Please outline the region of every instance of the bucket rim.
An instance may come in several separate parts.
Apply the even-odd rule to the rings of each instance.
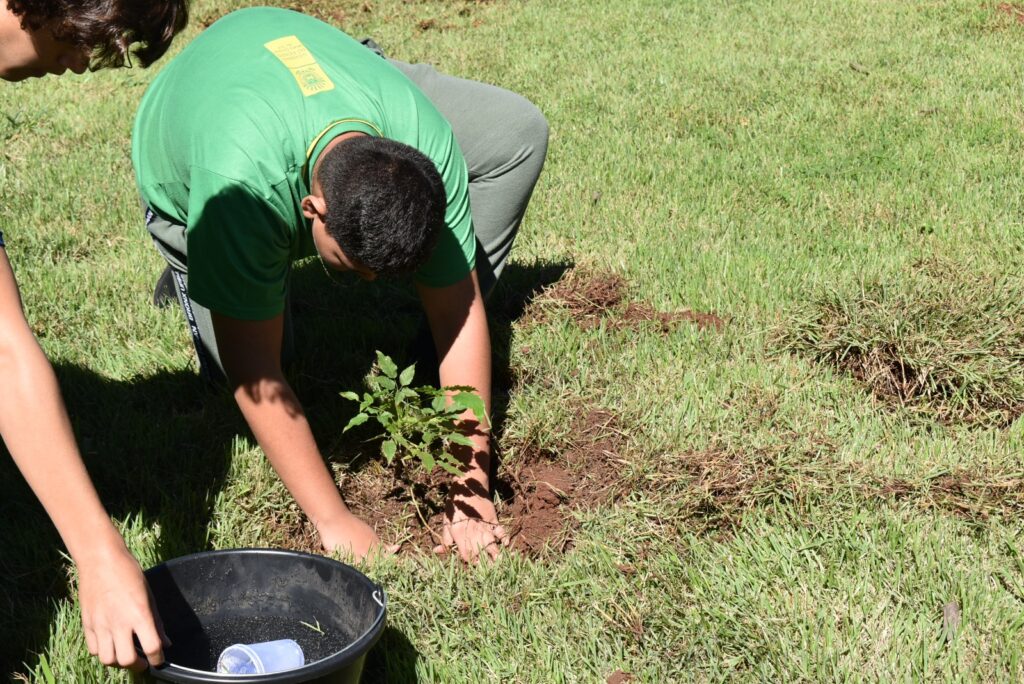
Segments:
[[[182,684],[248,683],[253,684],[299,684],[331,674],[365,656],[380,637],[385,627],[387,610],[387,595],[384,589],[352,565],[325,556],[294,550],[252,547],[201,551],[169,559],[145,570],[144,575],[163,569],[169,569],[192,561],[219,556],[265,556],[302,559],[322,564],[335,566],[353,576],[368,589],[372,599],[381,607],[372,624],[365,632],[343,649],[329,656],[292,670],[265,674],[231,675],[195,669],[167,663],[157,667],[148,667],[147,672],[155,678]]]

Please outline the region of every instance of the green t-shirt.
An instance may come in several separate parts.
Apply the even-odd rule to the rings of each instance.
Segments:
[[[474,266],[475,242],[469,205],[467,167],[448,123],[417,87],[392,65],[338,29],[300,13],[274,8],[252,8],[231,12],[204,31],[161,71],[142,98],[133,130],[132,159],[141,196],[158,215],[186,226],[190,295],[197,303],[225,315],[248,320],[268,319],[284,311],[287,275],[292,261],[315,254],[310,222],[301,214],[300,200],[309,193],[309,173],[326,143],[349,130],[389,138],[417,148],[434,162],[443,180],[447,197],[446,226],[430,259],[417,273],[417,281],[429,286],[448,286],[466,276]]]

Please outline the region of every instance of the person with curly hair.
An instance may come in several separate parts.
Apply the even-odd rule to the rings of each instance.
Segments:
[[[149,66],[166,52],[175,34],[184,28],[188,17],[187,0],[166,0],[162,2],[144,2],[140,0],[88,0],[84,2],[72,2],[68,0],[7,0],[5,7],[0,7],[0,78],[10,81],[53,74],[61,74],[68,70],[79,73],[92,69],[130,65],[132,55],[143,68]]]
[[[103,507],[80,456],[55,374],[25,318],[15,277],[0,232],[0,378],[4,378],[0,395],[0,437],[25,479],[50,516],[77,567],[83,628],[89,651],[104,663],[139,670],[162,663],[164,638],[141,568]],[[146,1],[140,0],[10,0],[0,5],[0,78],[10,81],[129,64],[132,56],[145,67],[165,53],[173,37],[187,23],[187,0]],[[137,652],[132,638],[136,636],[144,654]]]

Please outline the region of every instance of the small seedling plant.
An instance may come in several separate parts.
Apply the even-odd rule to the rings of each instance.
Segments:
[[[472,386],[448,386],[439,388],[431,386],[411,387],[415,372],[415,363],[400,372],[392,359],[378,350],[376,369],[367,379],[367,390],[361,395],[350,391],[340,392],[341,396],[359,404],[359,411],[344,428],[345,432],[374,419],[384,431],[374,439],[381,439],[380,453],[388,464],[422,468],[429,474],[437,466],[454,475],[461,475],[460,463],[451,452],[452,445],[473,446],[472,441],[459,430],[460,417],[467,410],[472,411],[477,421],[484,425],[487,419],[484,402]]]

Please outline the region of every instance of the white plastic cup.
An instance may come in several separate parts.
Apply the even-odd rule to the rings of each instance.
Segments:
[[[217,672],[221,674],[266,674],[284,671],[301,667],[305,664],[304,655],[298,643],[290,639],[248,644],[235,644],[228,647],[221,653],[217,663]]]

